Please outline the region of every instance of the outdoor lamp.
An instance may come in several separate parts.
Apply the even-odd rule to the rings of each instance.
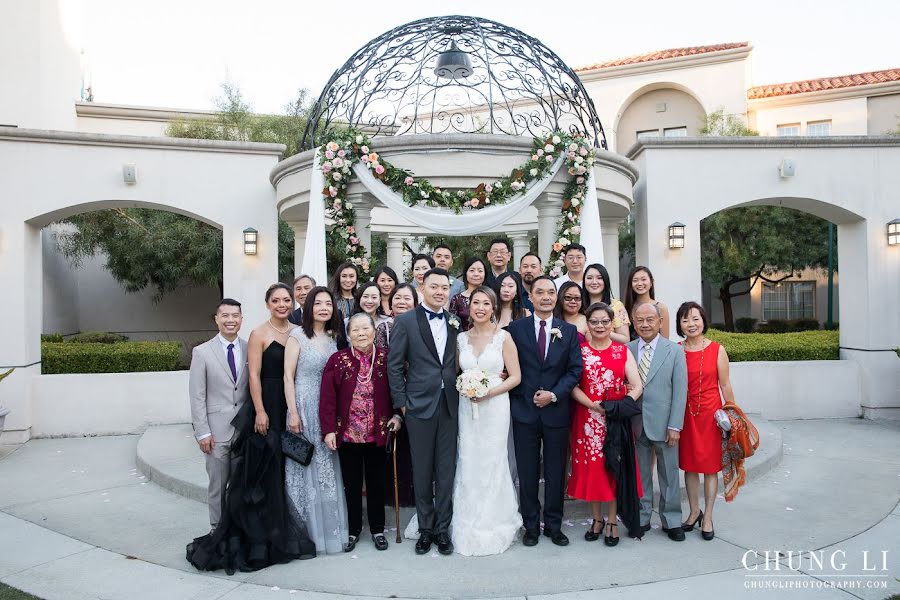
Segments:
[[[247,228],[243,230],[244,244],[244,251],[245,255],[257,255],[257,245],[258,231],[253,228]]]
[[[670,249],[680,249],[684,248],[685,241],[684,238],[684,233],[685,225],[679,222],[675,222],[669,226],[668,230],[669,232],[669,245]]]
[[[450,48],[440,53],[437,60],[434,70],[435,75],[440,78],[446,79],[459,80],[465,79],[472,75],[473,71],[470,59],[466,52],[459,50],[454,41],[451,40]]]
[[[895,246],[900,245],[900,219],[895,219],[887,223],[887,238],[889,246]]]

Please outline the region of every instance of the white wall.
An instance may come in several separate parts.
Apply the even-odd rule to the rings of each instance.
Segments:
[[[32,378],[32,435],[36,437],[106,435],[139,433],[151,425],[191,422],[188,395],[189,371],[164,372],[104,374],[39,375]]]
[[[800,135],[807,135],[807,122],[816,121],[831,120],[831,135],[837,136],[850,135],[867,135],[868,131],[868,120],[867,99],[863,97],[840,100],[813,102],[783,106],[760,107],[755,112],[755,127],[762,136],[777,136],[777,125],[801,123]]]

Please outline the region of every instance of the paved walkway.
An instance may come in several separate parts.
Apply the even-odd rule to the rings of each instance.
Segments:
[[[569,548],[557,548],[544,539],[534,550],[517,544],[501,556],[483,558],[415,556],[409,541],[378,554],[367,540],[351,555],[326,556],[235,576],[197,573],[184,559],[184,544],[207,527],[205,505],[151,484],[136,466],[137,436],[36,440],[0,457],[0,581],[50,600],[87,598],[122,599],[188,598],[207,599],[293,598],[338,600],[346,597],[467,598],[489,597],[642,598],[657,595],[673,598],[769,597],[882,599],[900,592],[900,445],[900,427],[855,419],[775,423],[784,438],[782,462],[744,487],[734,503],[716,505],[716,540],[705,543],[695,531],[684,544],[675,544],[656,528],[641,542],[624,538],[616,549],[582,541],[584,522],[572,519],[566,530],[573,542]],[[805,557],[799,571],[791,571],[782,557],[778,577],[750,577],[764,574],[763,551],[824,551],[825,571]],[[748,573],[740,562],[749,548],[760,551],[747,562],[758,569]],[[881,552],[887,550],[887,571],[864,571],[865,566],[881,566]],[[835,567],[848,563],[839,573],[827,564],[833,550],[840,550]],[[825,587],[828,581],[863,587],[846,590]],[[752,585],[782,585],[782,589],[751,589]],[[862,551],[868,549],[868,565],[864,565]]]

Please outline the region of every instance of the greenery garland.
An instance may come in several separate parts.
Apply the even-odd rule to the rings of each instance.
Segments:
[[[348,260],[369,274],[369,260],[355,228],[355,210],[347,198],[347,190],[353,175],[352,167],[358,162],[365,164],[375,177],[401,196],[409,206],[421,205],[439,208],[449,208],[459,215],[464,210],[479,210],[492,205],[505,204],[519,195],[527,185],[548,175],[555,160],[561,153],[570,179],[565,188],[561,219],[546,271],[553,276],[558,276],[563,266],[560,253],[565,246],[580,239],[580,211],[587,189],[589,171],[594,162],[594,151],[587,138],[557,131],[544,138],[534,138],[531,156],[527,161],[492,183],[481,183],[474,188],[451,191],[440,189],[425,179],[415,178],[412,172],[393,166],[372,149],[370,136],[352,129],[330,132],[320,148],[319,163],[327,183],[322,192],[327,210],[333,221],[332,235],[345,241],[345,250]]]

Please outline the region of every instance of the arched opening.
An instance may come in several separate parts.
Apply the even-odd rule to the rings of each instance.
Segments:
[[[672,84],[659,83],[640,89],[628,99],[620,111],[615,125],[616,149],[621,152],[631,147],[638,139],[646,137],[685,137],[698,135],[706,113],[702,105],[689,91]]]

